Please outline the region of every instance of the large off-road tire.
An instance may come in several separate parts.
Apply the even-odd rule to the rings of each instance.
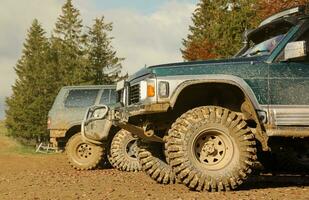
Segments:
[[[99,164],[102,159],[103,155],[103,147],[83,141],[80,133],[73,135],[69,140],[66,145],[66,149],[65,149],[67,157],[69,162],[72,167],[78,170],[88,170],[95,169]]]
[[[123,171],[132,172],[136,172],[141,170],[141,167],[138,160],[138,155],[137,138],[133,137],[131,133],[127,131],[122,129],[116,133],[112,140],[110,148],[110,153],[108,158],[112,166],[117,169]]]
[[[224,108],[212,106],[205,106],[196,108],[187,112],[176,120],[169,132],[167,140],[167,153],[170,160],[170,164],[178,179],[190,188],[199,191],[226,191],[231,189],[235,189],[246,180],[252,169],[253,164],[256,159],[256,144],[254,136],[241,116],[238,116],[236,113]]]
[[[154,180],[158,183],[163,184],[172,184],[176,182],[176,177],[172,170],[172,168],[168,165],[165,157],[163,151],[163,144],[157,143],[144,143],[140,142],[138,143],[139,147],[139,155],[138,153],[140,163],[142,167],[142,170]]]

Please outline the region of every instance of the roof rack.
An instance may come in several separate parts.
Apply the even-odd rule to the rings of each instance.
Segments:
[[[300,7],[296,7],[286,10],[285,10],[274,15],[273,15],[270,17],[261,22],[262,23],[258,26],[260,27],[273,21],[281,18],[289,16],[295,14],[303,14],[303,15],[307,13],[305,13],[306,7],[304,6],[298,6]]]

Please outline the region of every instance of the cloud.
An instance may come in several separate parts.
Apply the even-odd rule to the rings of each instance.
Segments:
[[[119,56],[127,58],[123,61],[124,70],[132,74],[145,65],[151,65],[170,62],[182,61],[180,50],[183,37],[184,39],[188,31],[188,27],[191,22],[191,15],[195,8],[195,4],[184,1],[178,1],[174,0],[168,1],[160,6],[156,11],[147,14],[131,9],[122,8],[114,9],[98,10],[92,6],[94,5],[81,0],[77,4],[82,5],[80,9],[83,16],[89,16],[84,20],[87,24],[91,24],[94,17],[105,16],[107,22],[113,22],[114,28],[112,34],[114,38],[113,45],[117,51]]]
[[[14,82],[16,77],[13,69],[17,61],[21,54],[23,44],[27,31],[31,24],[34,18],[37,18],[42,24],[45,29],[50,32],[57,17],[62,4],[60,1],[50,0],[44,0],[44,4],[42,0],[30,0],[32,1],[24,0],[15,1],[9,0],[2,0],[0,10],[0,80],[1,85],[0,96],[9,96],[11,93],[11,86]]]

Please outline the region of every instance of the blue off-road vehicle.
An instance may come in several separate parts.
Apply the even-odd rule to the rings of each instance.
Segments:
[[[142,69],[126,80],[118,83],[117,88],[119,95],[118,103],[122,105],[112,108],[105,106],[98,106],[90,108],[87,113],[83,124],[82,131],[83,138],[87,141],[98,146],[103,145],[113,133],[114,128],[120,128],[127,131],[140,138],[138,154],[140,163],[143,170],[159,183],[174,183],[176,179],[194,190],[221,191],[234,189],[243,183],[251,173],[257,160],[263,162],[259,154],[265,152],[274,155],[278,165],[282,162],[292,168],[298,167],[308,172],[309,166],[308,152],[309,122],[309,56],[308,52],[309,36],[309,17],[304,7],[297,7],[274,15],[262,22],[256,29],[246,32],[245,36],[246,40],[245,45],[235,57],[230,59],[177,63],[154,66]]]

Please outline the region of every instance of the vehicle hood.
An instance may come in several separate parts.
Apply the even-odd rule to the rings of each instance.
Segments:
[[[268,56],[258,56],[254,57],[247,57],[243,58],[239,57],[238,58],[222,59],[202,61],[188,62],[172,63],[152,66],[145,68],[141,69],[127,79],[129,82],[133,81],[137,79],[140,79],[145,76],[170,76],[182,75],[205,74],[212,74],[215,72],[211,69],[217,68],[216,73],[221,72],[224,74],[225,70],[229,71],[228,68],[235,68],[235,65],[243,66],[246,65],[250,65],[261,62],[265,62]]]

